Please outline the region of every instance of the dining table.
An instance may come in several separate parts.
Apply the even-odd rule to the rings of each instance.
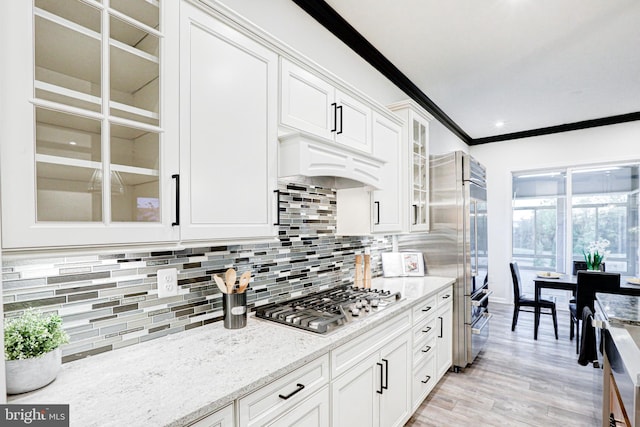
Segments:
[[[535,290],[535,301],[539,302],[541,298],[541,293],[542,289],[549,289],[564,290],[572,292],[572,296],[575,298],[577,291],[577,275],[547,272],[537,274],[534,280]],[[620,276],[621,284],[619,289],[613,290],[609,293],[628,295],[640,296],[640,281],[636,278],[629,276]],[[540,317],[540,306],[536,305],[534,313],[534,339],[537,340],[538,332],[538,328]]]

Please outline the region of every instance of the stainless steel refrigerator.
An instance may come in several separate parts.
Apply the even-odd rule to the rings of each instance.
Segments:
[[[430,232],[398,236],[398,251],[420,251],[424,254],[427,274],[455,277],[454,298],[453,364],[455,372],[464,368],[472,362],[485,345],[488,338],[491,315],[488,308],[490,294],[488,278],[486,170],[481,164],[464,152],[459,151],[430,157]]]

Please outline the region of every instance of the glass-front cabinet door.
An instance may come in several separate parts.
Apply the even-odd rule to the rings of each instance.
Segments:
[[[410,126],[412,135],[412,168],[413,172],[412,177],[412,201],[411,206],[412,210],[410,227],[411,231],[425,231],[429,229],[428,201],[429,193],[429,161],[428,124],[422,121],[418,118],[414,117]]]
[[[2,5],[3,28],[16,42],[6,54],[10,66],[0,78],[13,83],[1,105],[4,111],[2,140],[3,247],[8,248],[126,243],[174,240],[177,232],[171,227],[175,214],[175,187],[170,171],[177,171],[177,142],[168,144],[176,119],[163,117],[162,103],[166,86],[163,73],[166,56],[166,32],[161,21],[163,0],[33,0]],[[32,28],[22,28],[17,17],[30,15]]]

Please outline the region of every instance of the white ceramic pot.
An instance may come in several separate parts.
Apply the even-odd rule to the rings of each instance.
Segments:
[[[56,377],[61,367],[61,351],[59,347],[39,357],[19,360],[5,360],[6,383],[7,394],[16,394],[28,392],[45,386],[53,381]]]

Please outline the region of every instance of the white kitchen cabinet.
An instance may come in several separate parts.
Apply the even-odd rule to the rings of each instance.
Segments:
[[[274,52],[247,35],[225,24],[197,7],[183,2],[181,11],[180,44],[180,156],[181,213],[180,226],[182,239],[191,240],[217,238],[248,238],[271,237],[275,235],[274,219],[277,208],[277,198],[274,193],[277,187],[277,121],[278,57]]]
[[[234,404],[230,404],[223,408],[219,410],[212,414],[208,415],[201,419],[189,425],[189,427],[235,427],[234,408]]]
[[[405,210],[403,215],[404,225],[403,230],[410,232],[429,231],[429,123],[433,118],[414,102],[409,100],[387,106],[404,120],[402,151],[402,157],[403,185],[407,202],[402,205]]]
[[[329,425],[329,400],[329,387],[327,385],[308,399],[297,405],[290,411],[281,417],[265,425],[276,427],[325,427]]]
[[[306,420],[307,425],[315,425],[314,421],[327,420],[329,416],[328,395],[328,387],[330,375],[329,368],[329,356],[325,355],[249,394],[238,400],[239,427],[248,427],[270,425],[295,425],[296,420]]]
[[[453,287],[449,286],[435,294],[431,295],[412,309],[412,340],[413,346],[412,367],[413,371],[411,376],[412,388],[411,408],[414,412],[452,365],[452,340],[453,328],[452,320],[453,298]]]
[[[368,153],[372,153],[372,108],[363,101],[335,87],[324,78],[301,67],[282,57],[281,62],[281,87],[280,122],[285,126],[303,131]]]
[[[452,318],[453,306],[453,292],[452,288],[448,288],[438,294],[438,308],[436,314],[436,325],[437,330],[436,343],[436,359],[437,363],[436,370],[437,380],[440,380],[452,365],[453,322]]]
[[[4,45],[2,79],[4,88],[1,100],[0,147],[2,192],[3,248],[15,248],[167,241],[176,239],[177,231],[173,228],[174,196],[171,172],[177,170],[178,141],[177,106],[162,101],[177,97],[177,25],[169,18],[177,13],[177,3],[160,3],[113,1],[107,4],[96,2],[35,0],[26,2],[4,2],[1,7],[3,35],[10,36],[12,43]]]
[[[372,231],[382,233],[398,232],[402,231],[402,223],[401,206],[403,202],[402,194],[401,167],[401,138],[402,134],[400,122],[393,121],[378,113],[374,113],[373,120],[373,147],[375,156],[384,159],[386,163],[382,167],[380,181],[382,188],[371,192],[372,221]]]
[[[332,352],[332,368],[331,399],[332,425],[337,427],[358,425],[377,426],[401,426],[410,418],[410,394],[411,340],[408,315],[402,315],[351,342],[340,347]]]

